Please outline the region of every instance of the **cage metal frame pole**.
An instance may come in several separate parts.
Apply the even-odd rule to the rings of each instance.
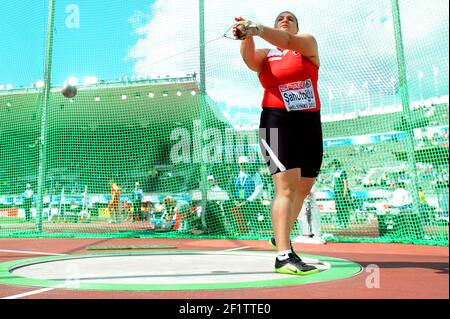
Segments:
[[[201,204],[202,210],[201,219],[203,227],[207,227],[205,218],[207,203],[207,183],[206,179],[207,173],[207,165],[203,156],[203,152],[205,144],[203,137],[206,127],[206,109],[207,105],[206,100],[206,76],[205,65],[206,61],[205,50],[205,22],[204,18],[205,14],[204,4],[204,0],[199,0],[199,52],[200,84],[199,82],[200,94],[200,112],[201,130],[200,135],[202,143],[200,158],[200,183],[199,183],[201,195]]]
[[[44,83],[44,98],[42,108],[40,114],[40,126],[39,149],[39,157],[37,195],[37,203],[36,207],[37,211],[35,228],[37,232],[42,232],[43,200],[44,202],[44,190],[46,179],[47,148],[47,140],[48,116],[47,111],[49,103],[51,88],[51,70],[52,64],[53,42],[54,21],[55,9],[55,0],[49,0],[48,19],[48,29],[47,38]]]
[[[407,76],[406,73],[406,67],[402,34],[399,1],[397,0],[391,0],[393,23],[395,35],[396,51],[400,93],[402,105],[402,113],[405,119],[405,127],[407,150],[407,158],[409,171],[409,175],[411,179],[410,191],[412,191],[411,198],[414,212],[420,214],[418,191],[418,181],[415,157],[414,153],[414,133],[412,125],[412,115],[410,107]]]

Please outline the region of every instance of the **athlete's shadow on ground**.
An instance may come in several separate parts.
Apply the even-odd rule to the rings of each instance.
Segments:
[[[393,268],[416,268],[431,269],[436,270],[438,274],[449,274],[449,263],[433,262],[363,262],[365,263],[359,262],[359,264],[365,268],[370,265],[377,265],[380,269]]]

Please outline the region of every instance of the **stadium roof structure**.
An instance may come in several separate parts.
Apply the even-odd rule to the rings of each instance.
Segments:
[[[201,117],[202,100],[198,84],[196,80],[190,77],[177,79],[167,79],[156,81],[151,80],[132,83],[117,82],[78,87],[78,94],[72,99],[65,98],[61,93],[61,87],[52,88],[48,108],[48,117],[49,125],[55,129],[59,127],[65,128],[74,126],[94,129],[102,125],[123,126],[137,123],[144,127],[161,124],[168,124],[183,125]],[[0,133],[15,130],[19,127],[30,129],[37,129],[40,125],[39,110],[43,104],[43,89],[32,88],[2,92],[0,96],[0,118],[8,120],[0,122]],[[211,126],[217,127],[227,125],[227,121],[214,105],[214,102],[206,96],[205,101],[204,120]]]

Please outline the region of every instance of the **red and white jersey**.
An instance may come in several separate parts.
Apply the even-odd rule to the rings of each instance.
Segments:
[[[281,51],[277,48],[269,51],[263,63],[262,68],[258,76],[261,83],[264,89],[264,95],[262,103],[262,108],[271,108],[286,109],[289,111],[294,111],[315,112],[320,111],[320,101],[317,86],[319,68],[306,58],[296,51],[288,50]]]

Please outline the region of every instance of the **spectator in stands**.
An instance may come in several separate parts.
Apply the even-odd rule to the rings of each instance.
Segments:
[[[177,203],[175,199],[171,196],[167,196],[163,199],[162,203],[164,207],[163,212],[161,219],[164,220],[164,224],[165,223],[163,227],[169,229],[173,227],[178,213],[176,207],[177,207]]]
[[[31,187],[31,184],[27,183],[26,185],[26,189],[23,194],[23,204],[25,212],[25,221],[27,222],[31,221],[31,209],[33,201],[33,195],[34,195],[33,191]]]
[[[167,196],[163,199],[162,204],[164,208],[163,209],[163,213],[161,217],[162,218],[169,219],[171,215],[172,215],[174,211],[176,206],[176,202],[172,196]]]
[[[326,244],[325,240],[321,238],[321,221],[320,210],[317,204],[316,195],[316,185],[314,185],[311,191],[305,200],[298,218],[297,221],[301,229],[301,235],[293,239],[293,242],[299,243]]]
[[[201,218],[201,213],[200,206],[199,208],[200,203],[196,201],[193,202],[192,201],[184,218],[187,225],[186,227],[187,227],[192,234],[202,234],[203,232],[203,226]]]
[[[133,221],[135,223],[136,219],[143,220],[142,207],[143,191],[139,186],[139,182],[135,182],[135,187],[132,194],[133,214],[132,222]]]
[[[207,178],[208,185],[208,189],[211,191],[222,191],[222,190],[218,184],[215,180],[214,176],[210,175]]]
[[[380,185],[381,187],[385,187],[388,186],[388,179],[386,173],[383,173],[380,179]]]
[[[432,219],[432,215],[435,209],[434,207],[428,204],[425,193],[422,188],[423,187],[418,186],[418,192],[419,204],[420,212],[425,222],[425,224],[430,224],[430,223]]]
[[[227,231],[225,226],[229,223],[225,221],[224,202],[229,200],[229,196],[222,189],[218,184],[213,175],[207,176],[208,188],[208,199],[205,211],[204,219],[207,233],[211,234],[224,235]]]
[[[425,193],[422,188],[422,187],[419,186],[418,189],[418,196],[420,204],[428,205],[428,204]]]
[[[447,178],[443,177],[439,177],[439,179],[437,179],[432,183],[435,184],[435,189],[438,196],[438,201],[440,210],[445,218],[447,218],[447,222],[448,221],[449,211],[449,185],[448,176]]]
[[[394,208],[403,209],[411,208],[412,201],[409,195],[407,190],[405,188],[405,183],[403,182],[398,182],[397,186],[398,188],[393,192],[392,197],[392,205],[390,205]]]
[[[404,182],[398,182],[398,188],[393,192],[392,197],[392,207],[398,209],[399,213],[395,219],[395,227],[397,236],[404,237],[412,239],[423,239],[425,233],[424,230],[424,224],[427,220],[426,215],[427,211],[424,211],[421,206],[419,212],[412,210],[412,199],[409,194],[405,187],[406,186]]]
[[[349,217],[350,193],[348,185],[348,179],[346,171],[342,168],[342,164],[338,159],[334,159],[331,164],[332,168],[332,186],[334,191],[334,195],[337,214],[338,224],[338,228],[344,228],[348,227],[349,221]]]
[[[121,206],[121,214],[124,218],[125,220],[130,221],[132,220],[133,213],[132,210],[132,202],[128,200],[123,200]]]
[[[155,204],[152,202],[150,200],[146,206],[146,211],[144,213],[144,220],[148,220],[149,221],[153,218],[155,218],[155,210],[156,212]]]
[[[250,169],[248,156],[241,156],[238,160],[240,171],[238,175],[234,180],[234,206],[232,210],[240,231],[242,233],[247,233],[250,229],[255,230],[258,226],[258,213],[261,209],[261,204],[259,203],[259,199],[263,186],[262,179],[258,172],[253,172]]]

